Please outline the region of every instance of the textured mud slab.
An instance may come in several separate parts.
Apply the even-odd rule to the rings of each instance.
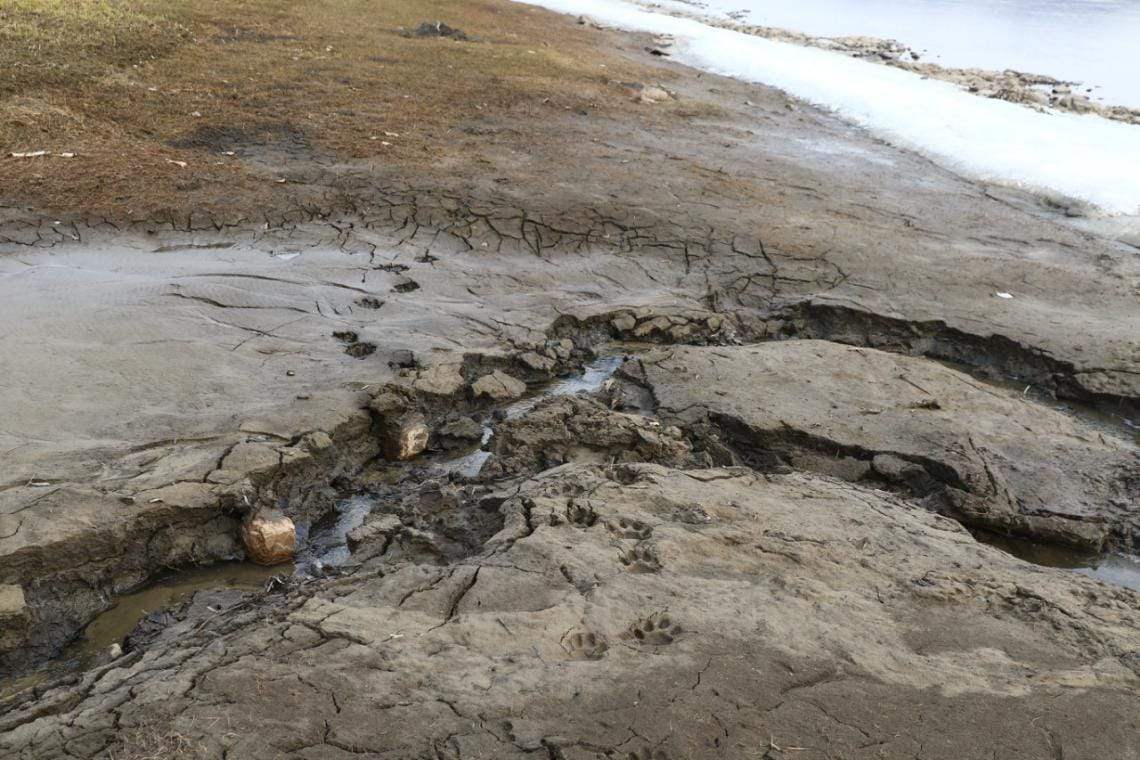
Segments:
[[[1051,757],[1137,757],[1140,632],[1133,593],[1027,566],[977,543],[956,524],[882,493],[810,474],[763,476],[744,470],[677,471],[649,465],[607,467],[568,465],[521,484],[501,506],[506,526],[481,552],[446,567],[383,558],[371,561],[352,577],[266,600],[260,608],[168,631],[152,648],[5,717],[0,746],[8,756],[43,758],[166,751],[186,757],[523,757],[778,757],[793,746],[797,757]]]
[[[779,391],[811,443],[827,441],[862,485],[809,475],[693,471],[721,461],[713,443],[762,470],[773,469],[724,436],[730,416],[763,427],[780,418],[733,352],[798,350],[784,345],[695,352],[658,384],[705,402],[707,425],[661,395],[662,411],[683,424],[619,414],[598,401],[557,400],[505,425],[489,470],[517,479],[456,492],[440,472],[412,469],[400,488],[413,507],[379,513],[346,537],[362,567],[350,575],[200,616],[75,685],[5,700],[3,750],[28,757],[154,754],[262,756],[579,754],[778,756],[787,748],[799,755],[937,757],[1135,756],[1135,595],[1017,563],[978,545],[955,524],[917,509],[912,498],[940,495],[956,515],[1054,540],[1125,543],[1136,522],[1135,451],[1029,401],[992,393],[930,360],[943,357],[1135,420],[1140,389],[1140,261],[1129,248],[1068,226],[1026,197],[979,187],[775,93],[674,67],[644,53],[646,40],[581,29],[571,20],[529,11],[526,44],[548,43],[576,71],[589,63],[561,45],[569,32],[674,93],[665,103],[634,102],[605,77],[587,76],[602,106],[563,107],[558,94],[437,116],[450,159],[375,164],[348,156],[258,153],[256,170],[289,176],[270,198],[235,187],[232,207],[206,204],[191,187],[178,214],[107,216],[109,195],[50,213],[27,202],[0,209],[0,615],[5,672],[42,662],[124,591],[166,567],[238,556],[237,522],[260,505],[317,521],[362,477],[384,479],[385,436],[413,417],[429,427],[429,453],[463,444],[494,407],[580,365],[605,340],[724,346],[781,339],[818,339],[890,351],[855,354],[874,369],[849,379],[846,348],[813,343],[782,365]],[[641,459],[692,470],[564,468],[521,487],[519,480],[561,461],[602,463]],[[820,472],[826,454],[794,437],[779,464]],[[695,368],[734,369],[722,398]],[[894,367],[939,388],[926,395],[895,378]],[[497,75],[470,61],[489,89]],[[1048,489],[1076,496],[1058,507]]]
[[[492,456],[482,471],[485,475],[524,474],[571,462],[603,462],[654,462],[660,464],[681,465],[693,462],[691,448],[679,427],[662,428],[659,421],[612,412],[596,401],[586,398],[565,398],[541,405],[521,419],[505,423],[499,427],[493,440]]]
[[[1131,442],[1100,432],[1088,424],[934,362],[829,342],[804,340],[745,347],[676,347],[649,353],[622,369],[622,374],[651,393],[664,424],[705,430],[710,459],[740,460],[767,470],[791,466],[887,485],[923,497],[927,505],[983,527],[1097,548],[1110,540],[1133,551],[1140,539],[1140,513],[1134,500],[1140,491],[1140,453]]]

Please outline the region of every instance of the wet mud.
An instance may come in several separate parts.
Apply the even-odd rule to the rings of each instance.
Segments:
[[[0,317],[14,329],[4,337],[0,501],[0,754],[15,757],[781,757],[1139,757],[1140,634],[1133,558],[1140,540],[1136,315],[1140,262],[1116,242],[1078,229],[1031,198],[1005,199],[773,92],[643,59],[645,39],[608,34],[598,38],[667,80],[674,99],[597,114],[503,112],[456,138],[482,163],[406,173],[290,158],[287,204],[240,221],[193,210],[184,218],[107,219],[12,206],[0,209]],[[246,571],[239,525],[262,508],[286,513],[299,529],[295,565]],[[281,169],[270,145],[296,146],[304,135],[271,121],[245,130],[195,132],[193,146],[247,150]],[[835,146],[825,160],[803,147],[805,138]]]

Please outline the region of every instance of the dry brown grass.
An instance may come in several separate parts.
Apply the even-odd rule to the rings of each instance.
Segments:
[[[495,0],[203,0],[189,4],[165,0],[4,0],[0,14],[0,69],[5,71],[0,97],[0,203],[29,203],[59,212],[91,213],[127,219],[189,209],[252,211],[278,203],[289,188],[274,184],[281,174],[302,163],[380,165],[394,171],[468,160],[455,149],[456,126],[486,119],[508,118],[540,125],[569,112],[623,107],[627,101],[607,82],[639,75],[635,67],[620,57],[599,57],[596,32],[535,8]],[[414,38],[396,32],[438,18],[469,33],[472,42]],[[7,153],[38,150],[79,154],[74,158],[12,159]]]

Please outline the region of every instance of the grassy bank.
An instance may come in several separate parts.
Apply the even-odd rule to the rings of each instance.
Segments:
[[[2,0],[0,16],[0,203],[31,203],[48,209],[130,217],[169,209],[261,207],[288,190],[278,187],[281,173],[302,166],[346,162],[408,168],[474,158],[457,149],[466,134],[495,119],[524,119],[537,124],[565,113],[595,112],[626,102],[609,81],[638,76],[634,66],[623,59],[598,55],[596,34],[570,20],[499,0],[199,0]],[[435,18],[464,30],[470,41],[416,37],[408,31]],[[8,159],[8,153],[42,151],[55,154],[35,159]]]
[[[190,30],[180,21],[182,4],[167,0],[135,0],[131,2],[113,2],[109,0],[5,0],[0,5],[0,92],[6,94],[27,94],[39,88],[70,85],[98,78],[117,68],[144,65],[168,53],[190,37]]]

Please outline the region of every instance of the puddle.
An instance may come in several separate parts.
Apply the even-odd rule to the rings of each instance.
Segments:
[[[100,615],[86,627],[80,637],[46,667],[16,679],[0,681],[0,698],[64,675],[90,668],[114,644],[122,644],[130,633],[147,616],[181,605],[199,591],[208,590],[258,591],[273,575],[292,574],[291,566],[262,567],[251,563],[222,563],[178,573],[120,597],[114,606]]]
[[[1114,553],[1102,558],[1099,564],[1094,568],[1080,568],[1078,572],[1108,583],[1125,587],[1140,592],[1140,557],[1122,553]]]
[[[1140,557],[1120,552],[1104,554],[1082,551],[981,531],[972,531],[979,542],[992,546],[1020,559],[1037,565],[1070,570],[1113,585],[1121,586],[1140,592]]]
[[[175,607],[190,599],[199,590],[223,590],[254,591],[261,590],[273,575],[290,575],[293,569],[288,565],[264,567],[249,563],[223,563],[179,573],[175,576],[119,598],[115,606],[98,617],[85,629],[82,638],[77,642],[75,656],[90,658],[103,652],[114,643],[121,643],[140,621],[149,614]]]
[[[505,411],[505,418],[509,420],[518,418],[532,410],[541,402],[554,397],[573,395],[584,392],[591,393],[600,391],[629,355],[625,350],[617,353],[609,354],[585,365],[583,371],[579,374],[553,381],[537,395],[519,401],[507,407]]]
[[[378,502],[374,495],[358,494],[337,503],[335,513],[321,520],[315,525],[300,522],[297,526],[297,545],[303,547],[297,552],[294,565],[298,574],[320,576],[324,567],[342,567],[349,561],[350,557],[346,536],[351,531],[361,525]]]

